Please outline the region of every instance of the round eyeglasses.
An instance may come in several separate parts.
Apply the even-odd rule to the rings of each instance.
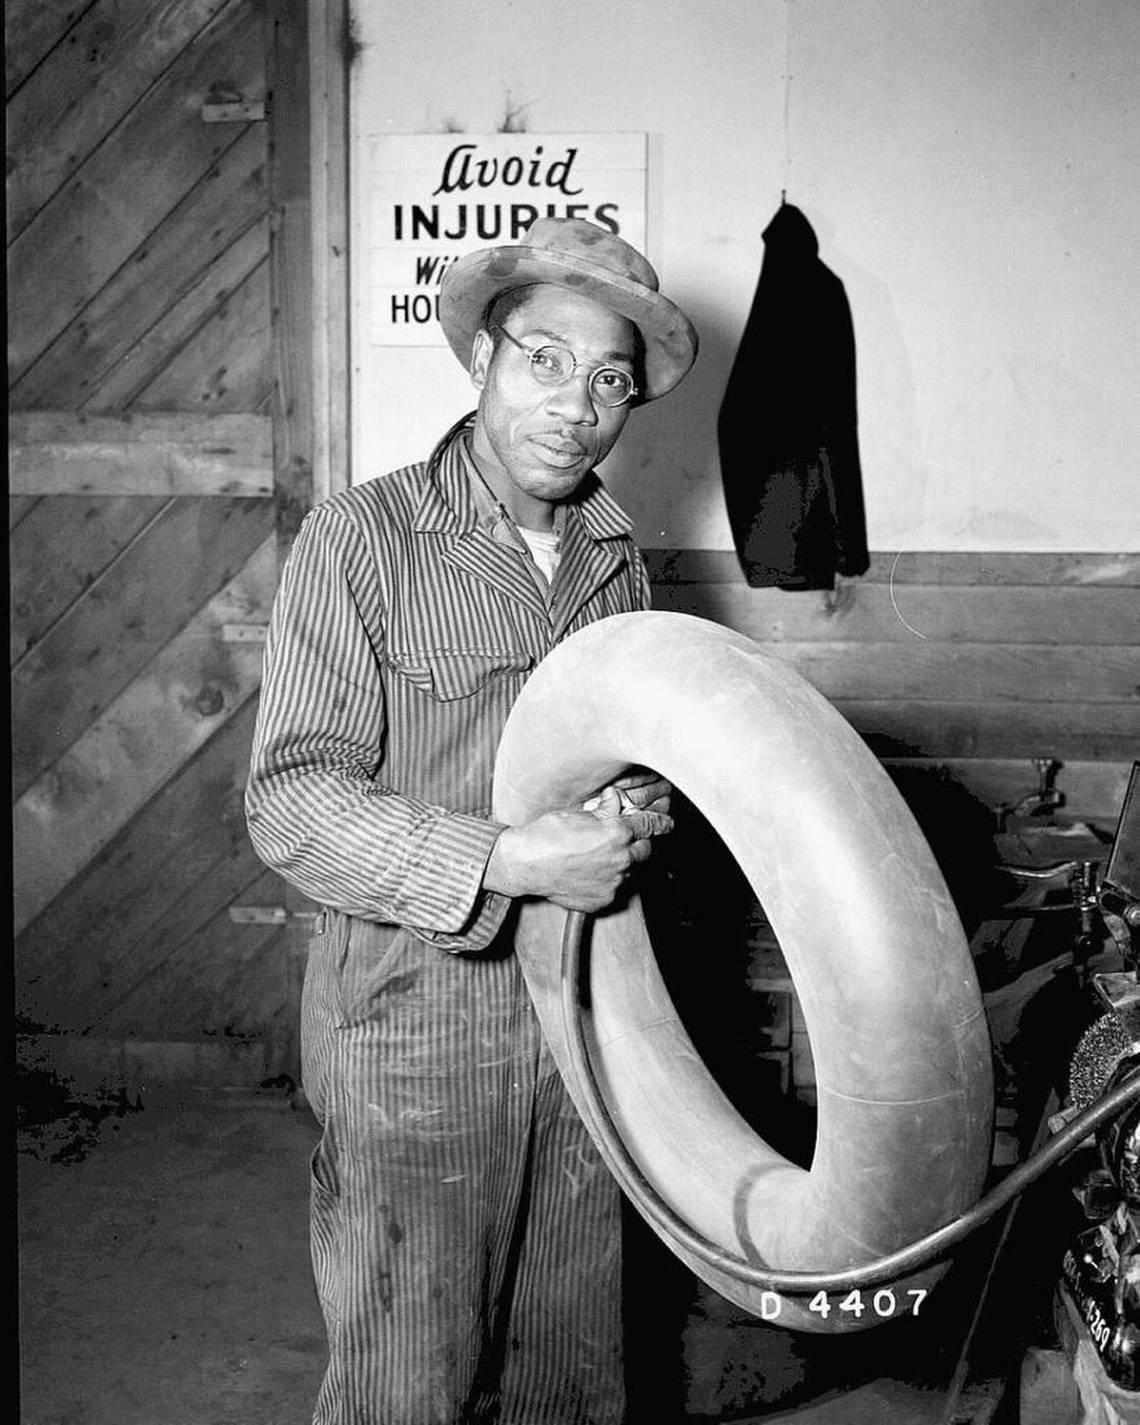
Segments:
[[[538,384],[547,387],[559,387],[569,382],[579,370],[587,369],[587,363],[580,363],[570,350],[554,344],[547,344],[536,347],[527,346],[499,324],[494,327],[527,356],[532,376]],[[600,365],[589,371],[588,388],[591,399],[598,405],[609,408],[619,407],[639,393],[630,373],[611,365]]]

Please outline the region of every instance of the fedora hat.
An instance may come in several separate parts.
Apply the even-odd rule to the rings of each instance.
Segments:
[[[656,271],[638,251],[613,233],[583,219],[541,218],[532,224],[521,243],[480,250],[462,257],[449,268],[440,286],[439,319],[450,347],[464,367],[470,367],[472,348],[489,300],[510,288],[547,282],[584,294],[632,322],[644,341],[644,400],[651,400],[664,395],[680,381],[694,362],[698,346],[697,332],[681,310],[659,292]]]

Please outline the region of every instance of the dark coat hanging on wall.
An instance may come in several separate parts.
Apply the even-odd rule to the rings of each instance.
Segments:
[[[755,297],[719,412],[718,437],[726,501],[737,553],[750,586],[772,585],[787,589],[831,589],[836,573],[852,577],[866,572],[869,565],[857,430],[854,332],[843,283],[819,260],[817,237],[802,211],[784,202],[763,233],[765,252]]]

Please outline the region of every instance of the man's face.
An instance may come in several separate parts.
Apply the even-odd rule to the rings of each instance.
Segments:
[[[555,505],[571,496],[589,470],[610,452],[628,417],[630,406],[606,407],[594,402],[587,387],[591,370],[605,364],[634,372],[634,331],[629,322],[592,299],[554,285],[536,285],[530,298],[506,318],[504,327],[529,350],[542,345],[560,345],[573,353],[582,367],[561,387],[544,387],[534,379],[526,353],[502,336],[496,348],[486,330],[477,334],[472,357],[472,380],[481,393],[473,435],[473,452],[482,473],[517,522],[529,528],[549,528]]]

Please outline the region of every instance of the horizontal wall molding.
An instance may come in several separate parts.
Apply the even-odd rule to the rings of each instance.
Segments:
[[[964,585],[1117,585],[1140,588],[1140,553],[1045,553],[873,551],[869,572],[853,583]],[[642,550],[653,582],[664,584],[710,583],[747,585],[734,550],[699,548],[649,548]],[[797,591],[779,591],[785,599],[808,596]]]
[[[789,595],[777,589],[710,583],[658,583],[654,590],[654,608],[692,613],[732,627],[761,643],[832,642],[959,648],[969,644],[1051,645],[1057,647],[1131,647],[1140,641],[1140,590],[1116,585],[1057,585],[1049,587],[1005,584],[978,586],[913,583],[894,587],[869,581],[845,588],[838,600],[819,591]]]
[[[157,413],[114,416],[76,415],[68,412],[16,411],[9,415],[9,488],[11,495],[202,495],[268,497],[273,494],[272,431],[269,417],[253,414],[200,415],[177,413]]]

